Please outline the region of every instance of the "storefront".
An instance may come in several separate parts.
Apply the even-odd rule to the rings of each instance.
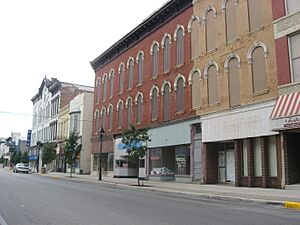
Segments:
[[[265,102],[253,104],[222,112],[207,115],[201,117],[202,125],[202,135],[204,162],[204,183],[230,183],[237,186],[276,187],[280,187],[281,177],[282,177],[281,168],[281,155],[279,142],[280,138],[277,131],[272,131],[270,127],[269,118],[276,101]]]
[[[196,140],[197,142],[195,146],[193,132],[195,124],[199,124],[198,118],[193,120],[185,121],[160,127],[154,128],[149,131],[151,141],[148,145],[149,150],[147,168],[147,174],[150,180],[172,181],[183,182],[191,182],[195,180],[194,177],[195,166],[194,151],[198,151],[197,156],[197,168],[201,163],[200,152],[201,144],[198,143],[199,139]],[[202,176],[200,167],[196,169],[200,180]],[[193,147],[197,146],[197,148]]]
[[[272,111],[270,118],[271,129],[280,132],[280,137],[282,149],[282,154],[285,156],[283,160],[285,165],[282,169],[285,176],[282,185],[284,186],[293,184],[300,183],[300,153],[299,149],[300,131],[300,93],[298,92],[280,96],[277,100],[275,105]]]

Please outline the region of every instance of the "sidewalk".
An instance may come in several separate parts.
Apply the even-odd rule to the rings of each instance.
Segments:
[[[270,204],[275,204],[284,206],[286,202],[298,202],[300,209],[300,188],[290,189],[281,189],[259,188],[237,187],[226,185],[207,185],[191,183],[160,182],[158,181],[140,181],[145,185],[138,187],[136,178],[116,178],[105,176],[102,177],[102,181],[98,181],[98,177],[93,175],[82,175],[74,174],[72,179],[68,174],[51,172],[46,174],[41,175],[56,179],[62,179],[66,180],[75,179],[79,181],[87,181],[95,183],[103,182],[119,186],[124,186],[141,190],[170,193],[181,196],[203,198],[218,199],[236,201],[243,201]]]

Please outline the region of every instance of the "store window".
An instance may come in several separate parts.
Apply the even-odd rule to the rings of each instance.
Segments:
[[[242,143],[242,147],[241,158],[242,165],[241,166],[242,172],[242,176],[246,177],[247,175],[248,177],[248,152],[247,143],[247,139],[244,139]]]
[[[254,155],[254,176],[257,177],[261,177],[262,175],[262,162],[261,147],[262,145],[261,140],[262,142],[261,138],[255,138],[254,141],[253,147],[254,147],[253,151]]]
[[[269,177],[277,177],[277,161],[276,144],[276,136],[272,136],[268,137],[268,163],[269,161],[268,167]]]

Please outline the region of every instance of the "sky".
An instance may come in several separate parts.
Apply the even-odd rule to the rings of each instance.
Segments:
[[[113,0],[109,1],[99,0],[0,0],[0,137],[9,137],[12,132],[20,132],[22,137],[26,137],[28,131],[32,126],[32,114],[33,106],[31,100],[37,92],[45,75],[48,79],[52,77],[64,82],[93,86],[95,73],[89,63],[138,25],[145,19],[167,2],[167,0]]]

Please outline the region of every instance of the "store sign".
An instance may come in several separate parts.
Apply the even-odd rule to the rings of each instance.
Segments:
[[[297,117],[285,118],[284,121],[284,125],[283,123],[284,128],[290,129],[291,128],[299,128],[300,126],[300,116],[295,116]]]

